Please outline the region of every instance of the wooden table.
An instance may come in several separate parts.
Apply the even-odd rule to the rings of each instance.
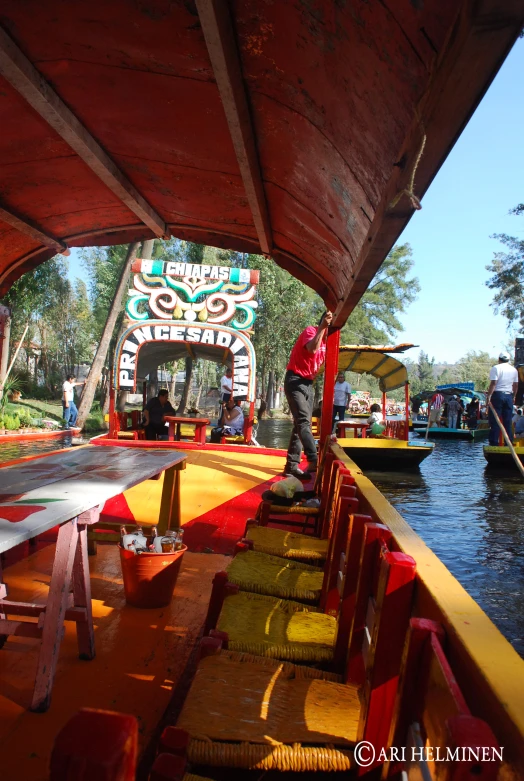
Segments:
[[[179,416],[164,416],[164,420],[169,423],[168,438],[169,441],[180,441],[181,437],[181,428],[182,424],[194,425],[195,427],[193,441],[202,444],[206,444],[206,426],[210,423],[209,419],[201,418],[191,418]]]
[[[87,545],[87,528],[97,522],[104,501],[166,470],[160,513],[167,526],[179,519],[179,470],[185,467],[185,454],[175,451],[143,450],[139,451],[117,447],[89,447],[67,450],[59,454],[0,468],[0,553],[60,525],[47,604],[18,603],[7,599],[7,588],[0,569],[0,636],[22,636],[39,638],[41,643],[31,710],[40,711],[48,710],[65,619],[76,622],[79,657],[92,660],[95,655]],[[38,618],[37,624],[23,619],[29,616]]]
[[[358,436],[358,432],[361,431],[362,438],[366,438],[366,432],[369,427],[367,423],[360,421],[339,421],[337,427],[338,435],[343,439],[346,435],[346,430],[351,429],[355,432],[354,436]]]

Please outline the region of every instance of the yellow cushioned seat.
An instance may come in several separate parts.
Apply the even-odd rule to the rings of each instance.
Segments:
[[[267,527],[249,526],[246,536],[248,540],[252,541],[254,550],[260,552],[280,557],[298,560],[321,561],[327,559],[329,540]]]
[[[228,634],[228,650],[243,652],[295,662],[324,663],[331,662],[333,658],[337,624],[336,618],[317,611],[313,608],[300,603],[248,592],[241,591],[225,598],[221,613],[217,625],[217,629]]]
[[[217,766],[304,771],[348,771],[353,764],[351,747],[356,740],[361,707],[358,687],[342,684],[340,676],[269,659],[223,651],[217,655],[205,657],[201,661],[176,726],[189,732],[188,761]]]
[[[229,582],[238,585],[241,590],[274,596],[286,599],[295,599],[310,602],[314,602],[320,599],[324,574],[323,569],[314,566],[285,559],[254,551],[248,550],[236,555],[226,569]]]

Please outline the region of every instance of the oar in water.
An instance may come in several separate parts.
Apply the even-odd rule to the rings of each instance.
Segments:
[[[496,421],[502,432],[505,441],[509,449],[517,467],[519,470],[524,479],[524,468],[518,456],[508,435],[506,430],[503,425],[498,415],[491,402],[489,402],[489,407],[493,414]]]

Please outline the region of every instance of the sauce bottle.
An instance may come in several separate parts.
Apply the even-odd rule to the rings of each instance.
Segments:
[[[165,536],[161,538],[161,551],[164,553],[170,553],[174,552],[175,548],[176,539],[174,530],[168,530],[165,535]]]

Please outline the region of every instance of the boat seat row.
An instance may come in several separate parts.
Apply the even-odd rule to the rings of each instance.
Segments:
[[[416,562],[396,549],[390,529],[359,512],[359,499],[349,471],[333,459],[323,476],[331,482],[318,530],[327,536],[322,539],[249,523],[229,567],[215,576],[197,670],[175,726],[164,729],[149,781],[189,780],[222,774],[228,769],[285,772],[350,772],[356,776],[375,770],[385,778],[397,778],[404,771],[409,779],[440,778],[440,767],[424,757],[423,746],[446,748],[484,746],[499,747],[487,724],[471,716],[444,653],[442,628],[433,622],[412,617]],[[475,754],[469,763],[446,762],[446,778],[455,781],[471,778],[495,780],[500,763],[475,763]],[[326,543],[323,567],[312,565],[300,555],[308,544]],[[364,768],[357,765],[354,748],[361,740],[373,747],[374,757]],[[381,754],[381,748],[411,746],[418,750],[411,756]],[[68,751],[66,741],[57,741],[55,762]],[[51,776],[51,781],[61,781],[68,777],[63,770]],[[117,777],[109,773],[99,777],[109,781]],[[188,767],[204,775],[194,777]]]

